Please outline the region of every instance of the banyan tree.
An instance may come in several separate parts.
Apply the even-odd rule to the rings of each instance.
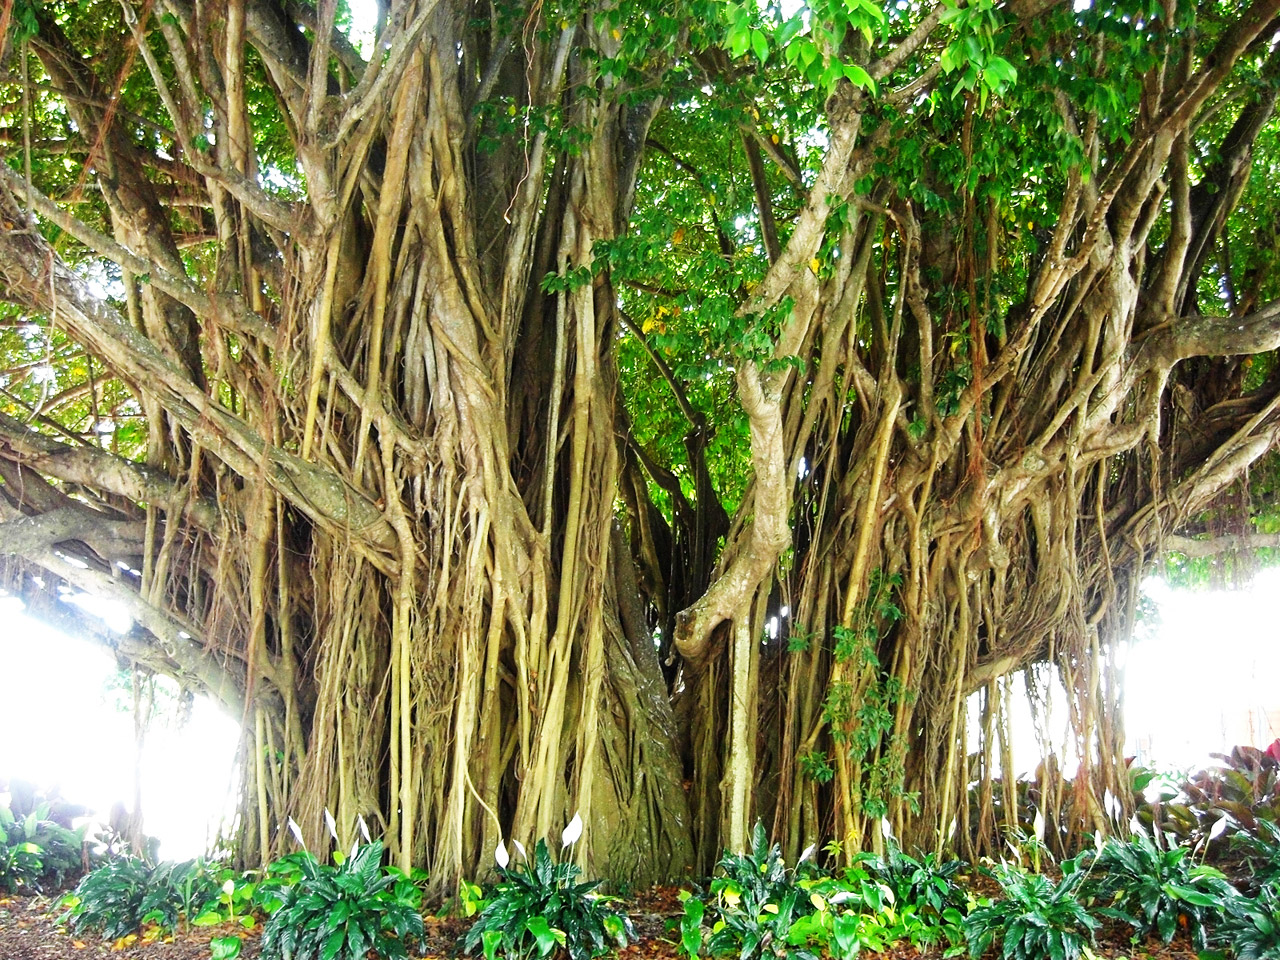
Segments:
[[[1020,826],[999,772],[1012,773],[1009,678],[1022,669],[1060,687],[1073,742],[1036,800],[1061,844],[1127,819],[1120,660],[1153,561],[1273,545],[1265,523],[1280,416],[1276,110],[1280,0],[941,0],[812,0],[808,4],[653,0],[238,0],[4,0],[0,70],[0,540],[5,586],[35,613],[222,704],[242,725],[239,856],[254,862],[286,849],[290,816],[316,845],[329,808],[347,845],[362,814],[401,863],[428,868],[439,891],[486,870],[499,839],[552,836],[578,811],[587,827],[574,853],[593,874],[637,882],[704,871],[761,819],[789,852],[834,838],[846,852],[877,843],[883,818],[905,843],[980,854]],[[87,593],[125,605],[133,626],[114,631],[69,599]]]

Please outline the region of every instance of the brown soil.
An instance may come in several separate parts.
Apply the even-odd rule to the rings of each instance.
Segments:
[[[168,938],[153,933],[114,943],[90,936],[75,937],[56,921],[61,912],[57,900],[44,897],[16,898],[0,899],[0,960],[209,960],[209,939],[236,933],[233,929],[197,928]],[[627,905],[640,939],[617,954],[618,960],[677,960],[676,948],[667,929],[667,921],[681,913],[674,888],[658,888],[640,893]],[[1183,940],[1167,946],[1155,941],[1132,947],[1121,930],[1107,930],[1094,949],[1097,957],[1113,960],[1196,960],[1196,952]],[[427,917],[424,956],[441,959],[452,958],[458,937],[466,930],[467,922],[458,919]],[[865,954],[865,960],[942,960],[942,951],[921,951],[905,945],[881,954]],[[259,956],[258,931],[240,932],[244,942],[240,957],[250,960]]]

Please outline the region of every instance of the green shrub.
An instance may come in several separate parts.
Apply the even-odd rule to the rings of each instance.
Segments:
[[[1244,862],[1254,881],[1262,887],[1280,879],[1280,825],[1270,820],[1259,818],[1254,821],[1251,829],[1242,828],[1231,837],[1232,847],[1244,856]]]
[[[554,863],[544,840],[538,840],[532,861],[510,867],[499,866],[500,879],[489,891],[484,906],[462,943],[468,955],[480,946],[486,959],[525,960],[532,957],[544,958],[561,948],[574,960],[589,960],[606,952],[610,941],[624,947],[635,933],[628,918],[609,908],[607,900],[592,893],[601,881],[575,883],[581,871],[571,862]]]
[[[1097,913],[1128,923],[1140,937],[1155,931],[1165,943],[1170,942],[1181,925],[1185,926],[1197,949],[1204,949],[1209,928],[1222,920],[1226,906],[1238,894],[1221,872],[1207,865],[1191,865],[1188,848],[1176,845],[1162,850],[1146,832],[1138,832],[1128,841],[1109,839],[1092,858],[1090,888],[1104,905]]]
[[[1076,898],[1083,876],[1072,860],[1063,863],[1064,876],[1055,884],[1042,875],[1025,873],[1019,869],[1002,864],[995,868],[994,874],[1003,891],[1004,899],[981,904],[963,920],[971,957],[980,957],[996,942],[1001,942],[1004,960],[1077,960],[1099,925]]]
[[[678,921],[681,951],[692,958],[703,948],[703,918],[709,910],[715,919],[704,945],[711,956],[812,958],[821,953],[842,958],[856,957],[863,950],[882,951],[902,942],[920,948],[947,944],[953,949],[963,942],[959,892],[950,879],[959,865],[940,865],[932,858],[914,859],[892,844],[885,856],[863,855],[837,876],[825,875],[803,857],[795,869],[788,869],[777,845],[769,847],[763,827],[757,824],[748,854],[725,854],[710,887],[710,904],[685,894],[685,916]]]
[[[50,819],[50,804],[43,801],[27,812],[12,810],[8,805],[0,805],[0,892],[19,893],[29,889],[39,892],[46,885],[59,886],[81,868],[84,828],[73,830]]]
[[[144,913],[143,904],[149,894],[151,868],[144,861],[134,858],[120,858],[108,862],[85,876],[78,885],[74,893],[63,901],[68,910],[63,918],[74,932],[100,932],[108,939],[117,939],[138,930]]]
[[[1255,898],[1237,897],[1228,906],[1227,915],[1215,932],[1215,938],[1222,946],[1230,948],[1237,960],[1277,960],[1280,956],[1280,882],[1273,881],[1262,887]]]
[[[218,923],[223,919],[219,912],[224,885],[237,883],[231,870],[200,858],[179,862],[165,861],[153,867],[140,858],[120,857],[107,862],[85,876],[72,894],[62,901],[68,912],[63,917],[74,931],[98,931],[112,941],[136,931],[142,926],[153,923],[167,931],[177,930],[180,923],[210,922],[209,913],[218,914]]]
[[[1140,791],[1136,797],[1138,818],[1153,835],[1173,834],[1184,846],[1203,849],[1214,856],[1231,841],[1236,831],[1256,834],[1258,824],[1264,821],[1280,822],[1280,758],[1276,751],[1238,745],[1227,754],[1213,754],[1220,762],[1179,781],[1166,779],[1158,798],[1149,802]],[[1148,771],[1138,771],[1134,786],[1152,779]]]
[[[322,865],[309,853],[293,854],[273,876],[285,879],[267,890],[278,902],[265,925],[262,940],[262,956],[290,960],[363,960],[370,949],[386,960],[405,960],[408,939],[422,936],[424,928],[419,908],[421,890],[399,870],[381,868],[383,842],[379,840],[359,846],[349,858],[335,857],[336,865]]]
[[[963,866],[963,862],[957,859],[943,861],[934,853],[926,853],[917,858],[906,854],[892,837],[886,837],[886,850],[883,855],[863,854],[855,857],[855,864],[865,869],[871,878],[888,886],[893,891],[898,906],[914,905],[923,916],[931,913],[940,918],[947,909],[963,909],[966,904],[966,895],[955,883],[954,878]]]
[[[882,883],[860,878],[851,881],[849,874],[863,872],[850,869],[844,878],[821,881],[801,880],[801,887],[810,890],[809,902],[815,909],[792,920],[785,943],[796,950],[785,951],[801,958],[812,956],[814,951],[846,960],[857,956],[864,950],[883,952],[902,944],[908,944],[918,950],[946,945],[948,957],[963,951],[965,940],[962,926],[963,916],[959,909],[950,906],[937,916],[927,907],[923,913],[917,903],[897,903],[892,890]],[[775,953],[783,952],[780,944]]]
[[[744,960],[770,955],[784,956],[806,940],[820,940],[827,929],[819,924],[802,924],[793,932],[793,926],[817,910],[817,903],[800,884],[794,870],[787,869],[778,844],[770,846],[763,824],[757,823],[753,831],[751,851],[741,854],[725,853],[717,865],[718,874],[709,887],[717,920],[707,941],[708,952],[713,956],[733,954]]]

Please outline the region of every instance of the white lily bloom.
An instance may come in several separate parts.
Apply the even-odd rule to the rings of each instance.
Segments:
[[[497,864],[500,868],[505,869],[509,862],[510,858],[503,842],[499,840],[494,856]]]
[[[566,847],[574,843],[581,837],[583,830],[583,823],[579,813],[576,813],[562,833],[562,845]]]

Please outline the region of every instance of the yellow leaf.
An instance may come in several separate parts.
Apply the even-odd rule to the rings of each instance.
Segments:
[[[644,321],[642,325],[642,332],[646,334],[650,333],[656,325],[656,322],[652,317]]]
[[[827,901],[819,894],[815,892],[810,894],[810,901],[816,910],[820,911],[825,911],[827,908]]]
[[[771,135],[771,141],[775,144],[779,144],[780,140],[779,136],[775,133]]]
[[[612,32],[613,37],[616,41],[621,39],[621,31],[615,27]]]
[[[85,949],[86,945],[83,941],[75,940],[73,943],[73,948],[78,950]]]
[[[678,244],[682,243],[685,235],[685,231],[683,226],[677,228],[673,235],[672,239],[673,243]]]
[[[822,264],[818,258],[814,257],[809,262],[809,267],[816,276],[819,272]]]
[[[762,908],[764,912],[777,915],[779,912],[779,908],[776,904],[770,903],[766,903]]]

